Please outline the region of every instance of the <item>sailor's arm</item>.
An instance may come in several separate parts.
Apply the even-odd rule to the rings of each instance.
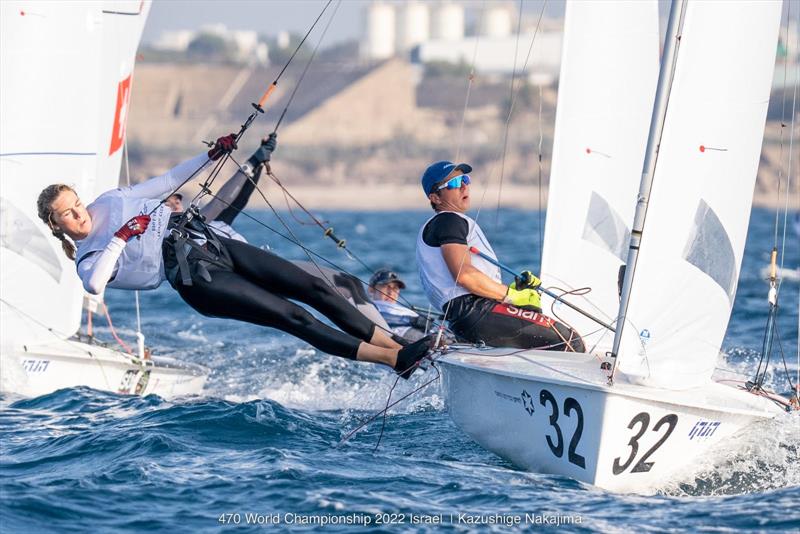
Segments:
[[[273,133],[261,140],[261,145],[251,156],[221,188],[217,194],[201,209],[201,213],[208,221],[221,220],[230,226],[238,213],[244,209],[260,178],[262,169],[265,163],[269,162],[276,145],[277,134]]]
[[[77,266],[77,271],[85,290],[89,293],[95,295],[99,295],[103,293],[106,286],[115,276],[118,268],[118,260],[124,249],[126,243],[120,239],[115,237],[111,240],[103,251],[90,254],[83,258]]]
[[[96,295],[102,294],[107,284],[114,279],[119,268],[118,261],[127,243],[132,237],[137,236],[145,232],[150,222],[150,217],[146,215],[139,215],[126,222],[115,234],[103,250],[86,256],[80,259],[77,265],[77,271],[85,290],[90,293]]]
[[[125,197],[153,199],[161,198],[172,192],[182,185],[192,174],[204,168],[212,161],[205,152],[193,158],[183,162],[161,175],[150,179],[144,182],[128,187],[120,188],[120,193]]]
[[[459,285],[471,293],[479,296],[501,301],[505,298],[508,288],[503,284],[497,282],[483,273],[471,264],[471,255],[466,244],[455,243],[441,244],[441,253],[450,272]]]

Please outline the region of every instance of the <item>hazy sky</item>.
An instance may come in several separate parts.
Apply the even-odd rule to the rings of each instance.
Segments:
[[[305,33],[328,0],[154,0],[143,36],[143,42],[154,42],[164,30],[196,29],[205,24],[222,23],[232,29],[252,30],[272,36],[283,30],[298,33]],[[327,44],[349,39],[357,39],[361,37],[363,23],[362,10],[371,0],[343,0],[325,38]],[[538,13],[542,5],[542,0],[528,0],[523,3],[523,11],[527,14]],[[547,16],[558,16],[563,10],[563,0],[552,0],[548,3]],[[497,2],[502,0],[466,0],[461,2],[470,11],[477,12],[486,2]],[[514,9],[518,9],[518,2],[506,2]],[[332,12],[337,2],[333,2],[327,12]]]
[[[149,17],[143,35],[143,41],[151,42],[157,39],[164,30],[196,29],[205,24],[222,23],[232,29],[253,30],[263,34],[274,35],[283,30],[300,33],[305,33],[326,3],[325,0],[155,0],[152,5]],[[361,7],[367,2],[361,0],[346,0],[342,3],[326,36],[326,41],[330,43],[360,36]],[[335,1],[328,10],[330,13],[335,6]]]

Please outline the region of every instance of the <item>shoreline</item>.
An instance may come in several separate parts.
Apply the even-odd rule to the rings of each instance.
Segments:
[[[429,206],[420,187],[415,184],[396,185],[392,184],[347,185],[331,185],[327,186],[319,185],[286,185],[287,189],[305,208],[319,210],[342,210],[363,211],[428,210]],[[539,190],[538,186],[512,184],[504,185],[499,205],[506,208],[539,209]],[[485,192],[478,186],[472,191],[472,209],[482,208],[493,208],[497,206],[498,190],[497,186],[490,186]],[[756,191],[753,198],[753,208],[783,209],[786,201],[785,194],[779,201],[774,193]],[[270,181],[266,181],[267,187],[262,189],[276,209],[285,209],[286,203],[278,186]],[[266,203],[255,193],[247,207],[254,208],[266,208]],[[793,211],[800,210],[800,195],[789,195],[789,209]],[[546,210],[548,194],[547,186],[541,188],[541,207]],[[181,190],[186,195],[191,196],[199,190],[195,187],[187,187]]]

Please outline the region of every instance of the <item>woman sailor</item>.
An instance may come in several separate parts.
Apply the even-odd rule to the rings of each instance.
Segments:
[[[38,197],[38,215],[60,241],[67,256],[75,260],[78,273],[87,292],[100,295],[106,287],[134,290],[154,289],[167,279],[187,304],[205,316],[228,318],[279,329],[298,337],[324,352],[345,358],[388,365],[407,379],[428,351],[429,340],[425,339],[404,347],[366,318],[324,282],[276,255],[247,244],[217,235],[198,217],[193,218],[175,214],[159,199],[172,192],[197,170],[236,148],[235,135],[220,137],[209,152],[184,162],[162,175],[136,185],[106,192],[85,207],[72,187],[62,184],[47,186]],[[327,316],[340,330],[327,326],[289,298],[306,303]]]

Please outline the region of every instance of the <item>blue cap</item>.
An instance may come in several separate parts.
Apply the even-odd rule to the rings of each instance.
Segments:
[[[421,185],[426,195],[431,194],[435,185],[442,181],[451,173],[455,170],[459,170],[464,174],[470,173],[473,169],[470,165],[463,163],[457,165],[449,161],[439,161],[430,165],[425,171],[421,179]]]

